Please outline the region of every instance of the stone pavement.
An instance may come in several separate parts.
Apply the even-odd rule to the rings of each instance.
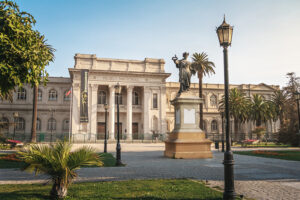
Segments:
[[[207,180],[211,186],[222,186],[223,182],[223,167],[222,163],[223,157],[223,153],[214,150],[214,159],[208,159],[197,160],[169,159],[163,157],[164,143],[151,143],[149,144],[122,144],[122,161],[127,165],[124,167],[95,168],[84,168],[79,170],[79,176],[78,181],[122,180],[135,179],[175,178],[188,178],[202,180]],[[235,176],[236,192],[249,198],[262,199],[282,199],[293,200],[300,199],[300,162],[296,161],[290,161],[239,155],[234,155],[235,163]],[[0,184],[17,183],[24,183],[45,182],[45,176],[37,176],[16,170],[12,169],[0,169]],[[115,151],[115,144],[110,144],[108,149],[111,153]],[[103,146],[98,144],[97,147],[99,151],[103,151]],[[75,145],[74,148],[77,148],[82,145]]]

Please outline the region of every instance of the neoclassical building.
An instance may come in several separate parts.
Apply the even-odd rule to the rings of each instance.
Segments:
[[[117,115],[117,97],[115,87],[118,83],[122,90],[119,96],[120,120],[120,128],[121,138],[127,140],[152,139],[153,134],[164,134],[173,130],[174,124],[174,110],[169,101],[174,99],[179,89],[179,83],[165,81],[171,74],[164,71],[164,59],[127,60],[98,58],[91,54],[76,54],[74,68],[69,68],[70,78],[60,77],[50,77],[46,87],[40,85],[38,96],[38,118],[37,129],[38,135],[44,135],[46,140],[71,136],[74,141],[96,141],[104,138],[105,120],[105,104],[108,105],[107,116],[107,126],[108,138],[112,140],[116,139]],[[13,102],[2,101],[0,105],[0,121],[9,124],[1,131],[19,139],[29,139],[31,130],[33,89],[27,86],[23,88],[17,88],[13,96]],[[204,114],[204,130],[211,139],[218,138],[222,131],[222,121],[218,109],[218,104],[224,92],[224,84],[203,84]],[[230,88],[238,88],[242,90],[249,96],[256,93],[260,94],[269,99],[274,90],[280,86],[262,84],[256,85],[252,84],[230,85]],[[249,122],[240,126],[241,139],[248,138],[254,127],[253,123]],[[266,126],[270,137],[278,130],[279,126],[278,122],[268,122]],[[198,96],[198,84],[192,83],[191,90]],[[12,113],[18,113],[17,117]]]

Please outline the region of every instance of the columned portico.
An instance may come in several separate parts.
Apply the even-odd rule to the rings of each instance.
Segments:
[[[109,118],[108,122],[109,126],[108,132],[109,130],[109,139],[111,140],[115,140],[115,109],[115,85],[110,85],[109,88]]]
[[[132,95],[133,87],[131,86],[127,86],[127,127],[126,125],[127,129],[127,133],[126,138],[128,140],[132,140]]]

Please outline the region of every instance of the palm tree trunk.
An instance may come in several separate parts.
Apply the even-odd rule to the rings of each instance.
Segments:
[[[200,71],[198,72],[199,86],[199,97],[202,98],[203,91],[202,90],[202,83],[203,75],[202,71]],[[199,115],[200,119],[200,128],[202,131],[204,127],[202,126],[204,125],[203,118],[203,103],[201,103],[200,106],[200,114],[199,112],[200,116]]]
[[[33,90],[33,106],[32,123],[31,140],[32,143],[35,143],[36,141],[36,131],[37,115],[37,105],[38,89],[38,85],[34,85]]]
[[[238,130],[239,120],[238,119],[234,119],[234,141],[237,141],[238,135]]]
[[[50,193],[51,199],[64,199],[67,195],[67,191],[68,191],[67,187],[62,181],[58,180],[59,181],[55,181],[53,185]]]

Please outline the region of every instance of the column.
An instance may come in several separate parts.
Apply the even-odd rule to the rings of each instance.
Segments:
[[[109,94],[110,92],[109,99],[110,97],[109,102],[109,117],[108,121],[109,127],[108,129],[109,133],[109,140],[115,140],[114,134],[115,132],[115,90],[114,85],[110,85],[109,88]]]
[[[71,123],[72,127],[71,128],[72,134],[78,134],[79,130],[80,122],[79,123],[80,115],[79,109],[80,101],[80,92],[79,87],[80,89],[80,84],[76,83],[74,84],[73,82],[72,93],[72,99],[71,104],[72,102],[71,109],[72,114],[71,115],[72,119]]]
[[[150,100],[152,99],[151,97],[151,93],[149,89],[145,87],[144,88],[143,107],[143,123],[144,137],[145,139],[149,139],[147,138],[150,137],[149,122],[149,113],[150,107],[151,103],[150,105]]]
[[[161,86],[160,105],[160,126],[161,124],[160,129],[160,133],[165,134],[167,131],[166,114],[166,88],[164,85],[162,88]]]
[[[132,140],[132,97],[133,87],[131,86],[127,86],[127,127],[126,125],[127,129],[127,133],[126,138],[128,140]]]
[[[99,85],[96,84],[92,85],[91,98],[91,107],[90,122],[90,131],[93,138],[95,137],[96,139],[97,131],[97,109],[98,101],[97,103],[98,90],[98,86]]]

